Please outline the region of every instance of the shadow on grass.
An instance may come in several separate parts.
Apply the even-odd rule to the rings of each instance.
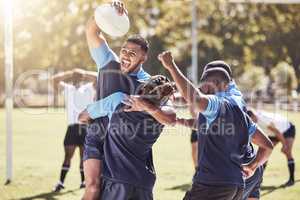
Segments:
[[[263,191],[267,191],[265,192],[260,196],[262,197],[267,195],[279,189],[288,188],[287,185],[286,187],[284,183],[283,185],[275,186],[261,186],[261,190]],[[300,178],[299,180],[297,180],[296,179],[295,184],[298,182],[300,182]],[[295,185],[291,186],[289,187],[295,187]]]
[[[191,188],[191,184],[189,182],[188,184],[184,184],[176,186],[169,188],[165,189],[168,190],[178,190],[186,192],[187,191]]]
[[[10,199],[13,200],[33,200],[37,199],[48,200],[58,200],[58,197],[64,195],[71,193],[73,193],[81,189],[79,189],[78,187],[78,189],[70,190],[63,192],[51,192],[38,194],[33,196],[20,198],[16,199]]]
[[[265,196],[279,189],[285,188],[289,188],[284,185],[280,185],[278,186],[261,186],[261,191],[262,189],[263,193],[261,196]],[[188,191],[191,187],[191,185],[189,182],[188,184],[184,184],[175,186],[170,188],[165,189],[167,190],[179,190],[184,192]],[[295,183],[300,182],[300,178],[299,180],[296,180]],[[292,186],[290,187],[296,187],[294,186],[296,185]]]

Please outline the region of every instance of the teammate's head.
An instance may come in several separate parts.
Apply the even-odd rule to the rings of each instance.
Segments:
[[[133,72],[139,69],[139,66],[144,63],[147,59],[147,54],[149,46],[149,44],[147,40],[142,37],[138,35],[133,35],[128,38],[123,45],[120,51],[120,55],[121,69],[122,72],[127,73]]]
[[[222,68],[220,68],[216,67],[216,68],[207,69],[202,75],[201,80],[201,91],[207,94],[214,94],[217,92],[219,92],[226,91],[229,83],[230,81],[230,77],[227,71]]]
[[[205,66],[203,71],[205,72],[206,70],[214,68],[223,68],[229,75],[231,80],[232,78],[232,71],[230,66],[225,62],[221,60],[216,60],[211,62],[207,64],[205,65],[207,66]]]
[[[248,109],[247,112],[248,116],[252,118],[251,119],[253,120],[253,122],[257,123],[258,120],[254,110],[252,109]]]
[[[79,87],[81,82],[84,80],[83,74],[77,73],[73,73],[72,78],[73,85],[76,87]]]

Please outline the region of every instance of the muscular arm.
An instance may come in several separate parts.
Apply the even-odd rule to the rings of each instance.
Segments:
[[[195,108],[196,113],[201,112],[206,110],[208,104],[208,100],[206,96],[199,91],[197,87],[196,87],[184,76],[175,63],[173,58],[170,52],[165,52],[161,54],[160,54],[158,58],[162,63],[165,68],[169,71],[176,84],[177,89],[187,102],[190,105],[194,108]]]
[[[254,160],[248,164],[244,166],[243,167],[244,173],[245,171],[248,176],[255,172],[256,168],[264,164],[269,158],[271,154],[273,149],[273,145],[269,138],[259,129],[261,128],[257,128],[255,133],[253,134],[252,138],[252,142],[257,145],[259,146],[258,151],[256,156]]]
[[[157,121],[161,123],[161,124],[174,126],[176,123],[176,114],[173,109],[165,107],[160,108],[153,105],[149,104],[145,111],[152,115]]]
[[[185,126],[194,130],[197,130],[197,120],[193,118],[192,119],[188,119],[178,118],[176,120],[176,124],[180,125]]]
[[[253,136],[252,137],[252,142],[257,145],[258,145],[259,148],[258,151],[256,158],[253,162],[257,165],[263,165],[268,159],[273,149],[273,145],[269,138],[259,129],[261,128],[257,128],[257,129]]]
[[[176,114],[172,106],[165,106],[159,107],[155,105],[154,105],[148,101],[143,99],[139,96],[131,96],[122,102],[131,107],[127,109],[124,110],[127,112],[140,111],[138,112],[144,111],[148,113],[153,116],[156,120],[162,124],[166,125],[170,125],[172,126],[176,124]]]
[[[58,90],[59,83],[62,81],[67,82],[71,80],[73,75],[73,71],[65,71],[67,72],[62,72],[55,75],[50,79],[51,83],[51,84],[53,87],[55,92],[59,91]]]
[[[102,33],[101,32],[100,28],[98,27],[94,18],[94,16],[92,16],[89,20],[86,25],[86,37],[88,45],[88,46],[90,49],[95,48],[97,48],[101,46],[101,44],[105,43],[106,41]]]

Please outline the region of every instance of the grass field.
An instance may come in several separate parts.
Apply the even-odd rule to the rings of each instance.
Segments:
[[[77,151],[65,183],[66,189],[59,193],[51,193],[52,188],[58,181],[59,172],[63,157],[63,146],[62,144],[66,128],[66,123],[64,110],[44,109],[15,110],[14,113],[13,127],[14,133],[13,139],[14,143],[13,150],[14,160],[13,181],[9,186],[4,186],[5,178],[5,121],[3,108],[0,112],[0,200],[32,200],[30,199],[38,200],[42,199],[47,200],[67,200],[80,199],[84,191],[79,189],[80,180],[79,169],[78,153]],[[154,150],[154,157],[156,165],[157,176],[157,180],[155,188],[155,199],[160,200],[173,200],[182,199],[186,189],[190,186],[193,170],[190,153],[189,130],[184,128],[167,128],[164,133],[155,145]],[[298,173],[300,170],[300,138],[297,137],[294,149],[294,153],[296,161],[296,178],[297,182],[295,186],[287,188],[278,187],[287,180],[288,172],[285,158],[280,152],[279,145],[274,151],[265,174],[261,199],[266,200],[297,200],[300,196],[300,182]],[[300,129],[300,114],[292,113],[287,113],[289,119]]]

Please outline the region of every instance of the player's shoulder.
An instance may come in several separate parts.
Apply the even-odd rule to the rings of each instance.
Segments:
[[[114,70],[118,70],[119,72],[120,68],[120,62],[117,60],[111,60],[106,63],[105,64],[100,71],[100,72],[108,70],[112,71]]]
[[[139,71],[137,72],[137,76],[138,80],[142,81],[146,81],[150,79],[151,79],[151,75],[147,72],[141,67]]]

